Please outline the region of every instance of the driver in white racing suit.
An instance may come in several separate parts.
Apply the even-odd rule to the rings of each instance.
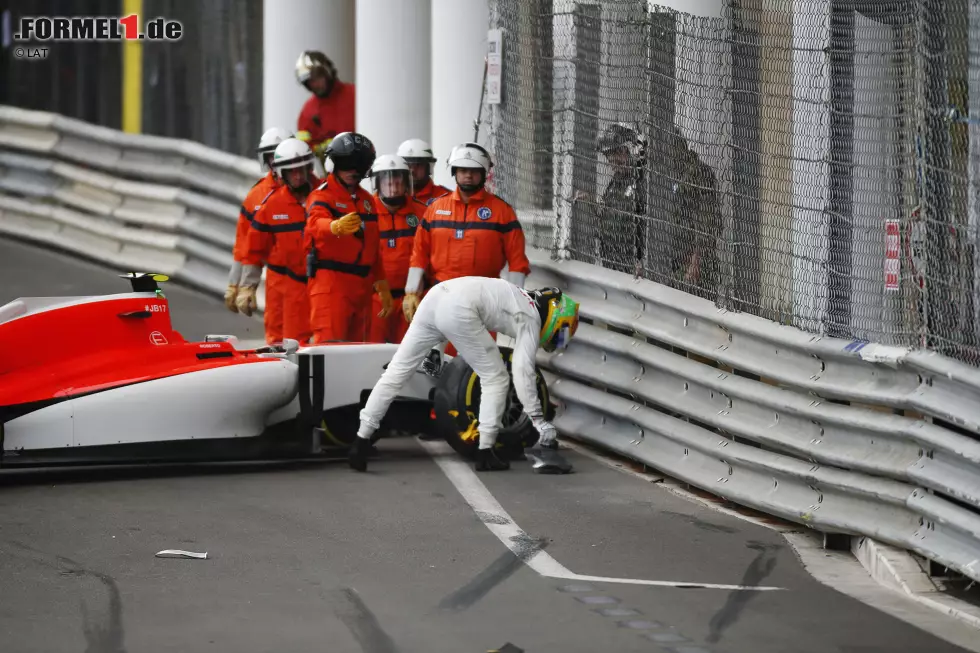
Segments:
[[[481,277],[460,277],[442,282],[431,289],[422,300],[401,343],[360,413],[360,426],[349,455],[350,467],[365,472],[371,447],[370,438],[378,428],[391,403],[433,347],[448,340],[481,379],[481,401],[478,424],[479,447],[476,471],[509,470],[509,463],[497,457],[494,447],[502,421],[510,379],[498,347],[489,332],[504,333],[515,340],[512,370],[516,394],[539,434],[539,447],[556,447],[557,430],[544,417],[536,386],[535,356],[539,345],[547,351],[565,348],[577,329],[579,305],[555,287],[529,292],[504,279]]]

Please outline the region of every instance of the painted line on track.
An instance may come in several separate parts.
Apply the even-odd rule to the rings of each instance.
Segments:
[[[681,588],[755,591],[773,591],[785,588],[767,586],[750,586],[693,582],[650,580],[581,575],[571,571],[535,544],[535,540],[517,524],[485,486],[468,463],[461,460],[446,442],[416,440],[431,457],[484,524],[500,541],[529,567],[543,577],[567,580]]]

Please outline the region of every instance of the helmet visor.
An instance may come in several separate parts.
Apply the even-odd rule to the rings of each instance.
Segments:
[[[566,349],[572,337],[572,328],[566,324],[559,330],[557,334],[556,347],[559,349]]]
[[[407,171],[403,170],[385,170],[375,173],[375,188],[380,198],[385,199],[403,197],[412,194],[411,174]]]

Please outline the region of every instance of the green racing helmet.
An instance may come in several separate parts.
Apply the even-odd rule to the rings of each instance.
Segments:
[[[560,289],[552,287],[536,290],[531,293],[534,298],[538,308],[542,325],[539,342],[540,346],[547,352],[552,352],[558,349],[565,349],[577,330],[579,322],[579,304],[563,293]]]

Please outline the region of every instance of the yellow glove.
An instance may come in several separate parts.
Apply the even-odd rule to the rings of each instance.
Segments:
[[[404,316],[407,322],[411,323],[417,310],[421,300],[420,295],[412,293],[407,293],[403,299],[402,308]]]
[[[313,147],[313,151],[316,156],[322,160],[324,159],[327,150],[329,146],[333,139],[332,138],[324,141]]]
[[[238,292],[236,300],[236,305],[239,312],[247,316],[251,316],[253,312],[257,311],[256,287],[252,286],[242,286]]]
[[[305,142],[310,141],[311,137],[310,131],[302,130],[296,132],[295,137],[296,138]]]
[[[375,283],[375,288],[379,295],[382,305],[382,310],[376,315],[380,318],[385,318],[391,314],[393,306],[393,298],[388,284],[386,280],[380,280]]]
[[[362,222],[360,216],[356,213],[352,212],[332,221],[330,227],[331,233],[338,236],[355,234],[362,226]]]
[[[224,297],[224,302],[227,308],[232,312],[237,313],[238,311],[236,304],[236,299],[238,291],[238,286],[234,284],[230,284],[227,288]]]

